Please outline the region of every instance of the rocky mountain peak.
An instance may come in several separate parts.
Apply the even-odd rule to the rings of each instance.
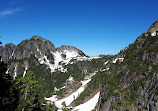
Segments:
[[[4,46],[6,47],[16,47],[13,43],[9,43]]]
[[[21,43],[17,45],[16,50],[13,57],[14,58],[16,59],[29,58],[31,54],[37,57],[41,57],[41,56],[45,55],[51,51],[55,51],[56,49],[54,45],[49,41],[43,38],[36,35],[34,35],[31,39],[22,41]]]
[[[59,51],[65,50],[74,51],[78,50],[77,51],[79,50],[75,47],[73,46],[71,46],[63,45],[59,47],[56,49]]]
[[[66,54],[67,56],[68,57],[73,55],[73,57],[80,56],[85,56],[85,54],[80,50],[73,46],[68,46],[64,45],[60,46],[62,47],[56,48],[55,47],[50,41],[43,38],[37,35],[34,35],[32,38],[24,40],[19,44],[17,46],[11,43],[7,44],[4,46],[0,46],[0,57],[1,55],[3,59],[6,63],[9,59],[13,58],[11,59],[16,59],[18,60],[26,58],[30,58],[31,54],[32,55],[38,58],[44,57],[46,55],[50,55],[50,53],[60,52],[58,53],[62,54]]]
[[[82,51],[77,48],[73,46],[62,45],[62,46],[57,48],[57,51],[61,52],[65,50],[72,52],[77,52],[79,55],[84,56],[86,55],[82,52]]]
[[[29,39],[32,40],[40,40],[46,42],[44,41],[49,41],[37,35],[35,35],[31,38]]]
[[[33,39],[37,40],[35,39],[39,39],[42,38],[37,35],[35,35],[31,38]]]

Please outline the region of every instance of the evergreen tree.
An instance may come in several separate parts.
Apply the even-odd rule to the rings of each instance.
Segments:
[[[35,75],[32,71],[28,71],[25,77],[17,78],[16,81],[16,86],[18,90],[19,88],[20,92],[20,99],[19,104],[17,110],[19,111],[23,110],[21,111],[55,111],[54,108],[56,109],[57,108],[53,105],[48,105],[44,99],[43,95],[42,94],[40,85],[39,85],[37,80],[36,79]]]
[[[34,104],[33,111],[41,111],[41,104],[39,100],[40,100],[38,93],[35,97],[33,104]]]
[[[38,90],[39,84],[38,86],[38,81],[35,80],[35,76],[32,71],[28,71],[25,77],[23,77],[16,79],[17,89],[21,90],[20,91],[20,99],[19,103],[18,110],[32,110],[34,106],[35,103],[36,105],[38,101],[37,98],[38,100],[38,95],[36,93],[37,88]]]
[[[73,109],[71,108],[66,106],[65,100],[62,104],[63,107],[62,108],[63,111],[71,111]]]
[[[13,78],[8,74],[6,74],[7,68],[7,64],[6,64],[2,61],[2,57],[0,57],[0,107],[1,111],[8,111],[12,110],[13,111],[17,108],[17,104],[19,99],[18,98],[18,92],[15,88]],[[0,43],[1,45],[1,41]]]

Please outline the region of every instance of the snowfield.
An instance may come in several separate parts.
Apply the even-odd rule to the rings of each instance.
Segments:
[[[98,101],[100,92],[98,92],[93,98],[86,102],[82,104],[80,104],[80,105],[75,107],[74,109],[73,107],[73,111],[90,111],[94,109]]]
[[[99,71],[95,71],[95,72],[90,74],[87,76],[86,76],[84,81],[81,81],[82,84],[80,88],[76,91],[67,97],[63,98],[59,100],[57,99],[57,95],[53,95],[52,97],[46,98],[44,99],[51,102],[54,102],[55,104],[59,109],[58,111],[63,111],[61,110],[63,106],[62,103],[65,102],[66,106],[72,107],[70,105],[73,101],[75,99],[82,93],[87,86],[87,85],[91,80],[92,76],[93,76]],[[95,108],[96,104],[98,101],[99,95],[99,91],[93,98],[86,102],[74,108],[73,107],[73,111],[79,110],[80,111],[90,111]],[[71,75],[67,80],[66,82],[70,82],[74,81],[73,77]],[[86,110],[85,108],[83,109],[81,108],[86,106]],[[56,88],[54,89],[59,90],[63,88],[58,89]],[[64,87],[66,87],[65,85]]]
[[[66,72],[67,70],[68,69],[64,69],[62,65],[59,63],[64,63],[65,65],[70,64],[76,63],[74,62],[70,62],[73,58],[76,61],[91,61],[93,59],[97,59],[101,58],[99,56],[95,57],[87,57],[85,56],[83,57],[78,54],[78,52],[73,52],[65,50],[61,52],[57,51],[53,52],[50,53],[54,56],[54,64],[52,64],[49,62],[51,61],[46,58],[48,57],[44,55],[39,58],[38,59],[41,65],[42,64],[46,64],[51,70],[51,72],[55,72],[56,70],[56,69],[62,72]],[[82,84],[80,88],[78,89],[70,95],[64,98],[58,100],[57,97],[57,95],[53,95],[52,97],[46,98],[44,99],[52,103],[53,101],[55,104],[59,109],[58,111],[62,111],[61,110],[63,106],[62,103],[65,102],[66,106],[72,107],[70,105],[73,101],[75,99],[84,91],[87,86],[87,84],[91,81],[91,77],[95,75],[98,71],[95,71],[95,72],[88,75],[87,75],[83,81],[81,81]],[[78,106],[74,108],[74,110],[85,111],[91,111],[95,107],[99,97],[99,93],[97,93],[94,97],[85,103]],[[74,81],[73,77],[71,75],[66,81],[66,83],[73,83]],[[58,91],[63,88],[68,87],[65,85],[64,87],[57,89],[55,86],[54,90],[57,91]],[[85,107],[84,110],[80,107],[84,107],[85,104],[87,106],[85,110]],[[63,53],[66,56],[64,57],[63,58]]]
[[[62,108],[62,103],[65,102],[68,107],[76,97],[77,98],[84,90],[86,86],[91,80],[92,79],[87,79],[89,80],[82,81],[82,85],[77,91],[73,93],[69,96],[65,98],[58,100],[57,99],[57,95],[53,95],[53,96],[49,98],[45,98],[45,100],[52,101],[53,102],[54,101],[56,106],[59,108]]]
[[[51,64],[46,55],[42,55],[38,48],[37,47],[37,51],[40,53],[41,57],[39,59],[35,54],[35,56],[38,60],[40,63],[40,64],[44,64],[48,66],[49,69],[50,67],[51,71],[52,72],[56,72],[57,70],[65,73],[66,71],[67,73],[67,69],[64,69],[62,65],[61,64],[61,63],[66,65],[68,64],[72,64],[75,62],[69,62],[73,59],[77,61],[88,61],[86,60],[91,61],[93,59],[97,59],[101,58],[98,56],[92,57],[80,56],[78,52],[65,50],[61,51],[49,52],[53,55],[54,59],[54,64]],[[65,57],[61,56],[64,55],[65,55]]]

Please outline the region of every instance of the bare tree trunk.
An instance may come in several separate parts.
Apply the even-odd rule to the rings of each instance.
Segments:
[[[25,101],[27,97],[27,95],[28,86],[27,84],[25,95]]]

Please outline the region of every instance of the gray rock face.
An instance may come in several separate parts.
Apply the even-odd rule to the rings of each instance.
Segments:
[[[148,32],[153,33],[154,31],[158,31],[158,20],[156,20],[147,31]]]
[[[156,105],[157,104],[158,96],[156,93],[153,93],[156,89],[158,85],[158,81],[156,77],[156,74],[154,74],[151,79],[143,82],[143,83],[137,92],[140,95],[138,99],[137,97],[137,101],[133,104],[134,106],[134,108],[131,108],[131,111],[137,111],[139,107],[140,108],[144,110],[142,111],[157,111],[158,109]],[[106,85],[102,87],[99,99],[97,106],[98,111],[112,111],[117,108],[117,109],[122,110],[123,110],[124,106],[121,106],[121,104],[115,108],[114,103],[120,99],[120,98],[116,96],[111,96],[107,101],[107,95],[109,92],[109,91]],[[129,85],[125,84],[127,83],[127,80],[131,77],[132,73],[129,73],[128,77],[123,79],[126,79],[120,87],[123,88],[124,88],[125,85],[127,85],[128,88],[126,88],[127,91],[129,87],[130,89],[134,83],[132,83]],[[136,82],[135,78],[133,78],[134,82]]]
[[[40,57],[44,55],[45,55],[51,51],[55,51],[55,48],[53,44],[49,41],[35,35],[36,36],[33,36],[30,40],[26,40],[22,41],[19,45],[18,44],[15,50],[15,52],[13,56],[13,59],[19,59],[17,60],[24,58],[29,58],[31,54],[35,55],[36,57]]]
[[[63,50],[67,50],[73,52],[78,52],[80,54],[78,55],[85,56],[85,54],[80,50],[73,46],[69,46],[63,45],[55,50],[58,50],[56,51],[62,52]]]
[[[14,51],[16,47],[14,44],[10,43],[8,44],[7,44],[4,46],[0,46],[0,56],[2,56],[3,61],[6,62],[11,58],[14,53]]]
[[[21,42],[21,43],[16,46],[14,44],[10,43],[11,44],[6,44],[5,46],[1,46],[0,49],[0,57],[1,55],[3,59],[6,63],[10,58],[19,60],[25,58],[29,58],[31,54],[37,57],[38,58],[39,58],[45,55],[49,55],[51,51],[52,52],[59,51],[63,52],[61,51],[65,50],[78,52],[80,56],[85,56],[85,54],[80,50],[72,46],[68,46],[62,45],[62,46],[58,48],[54,48],[56,47],[49,41],[44,39],[43,38],[36,35],[34,36],[29,40],[25,40]]]
[[[4,46],[0,46],[0,56],[2,56],[3,61],[7,63],[8,63],[8,74],[14,76],[15,72],[15,66],[17,66],[17,74],[18,76],[25,72],[24,71],[26,66],[26,61],[28,65],[28,68],[32,68],[31,70],[33,70],[32,65],[33,67],[37,66],[42,65],[48,68],[48,65],[46,64],[42,64],[41,62],[40,60],[43,59],[46,62],[46,61],[52,63],[50,64],[54,65],[54,59],[55,57],[53,53],[56,53],[56,51],[62,52],[63,50],[67,50],[71,52],[76,52],[81,56],[85,55],[82,51],[72,46],[64,46],[64,45],[58,48],[55,48],[55,47],[51,42],[36,35],[31,38],[27,40],[23,40],[21,43],[16,46],[15,45],[11,43]],[[47,59],[48,60],[42,58],[45,57],[47,57]],[[62,54],[58,56],[62,56]],[[64,65],[63,66],[64,68]]]

